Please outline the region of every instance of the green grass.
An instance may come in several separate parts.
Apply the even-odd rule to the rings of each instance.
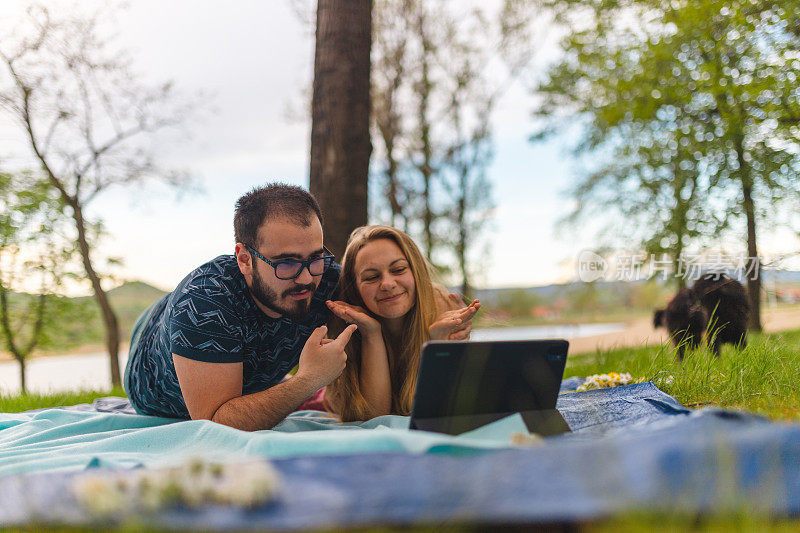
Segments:
[[[800,520],[782,519],[756,514],[740,513],[697,515],[633,512],[620,516],[582,525],[578,530],[587,533],[615,533],[619,532],[634,533],[642,533],[659,532],[663,533],[680,532],[726,533],[797,532],[800,528]]]
[[[120,387],[109,390],[87,390],[41,394],[36,393],[24,395],[6,396],[0,395],[0,412],[20,412],[28,410],[53,407],[73,405],[84,403],[90,403],[97,398],[107,396],[118,396],[125,397],[125,391]]]
[[[692,407],[717,406],[732,409],[743,409],[764,415],[776,420],[800,419],[800,388],[797,383],[800,366],[800,329],[776,334],[750,335],[747,348],[740,352],[726,344],[720,357],[716,358],[705,347],[687,352],[683,362],[676,362],[673,347],[666,345],[655,347],[631,348],[599,351],[595,353],[574,355],[569,361],[565,376],[581,376],[612,371],[628,372],[635,378],[653,381],[659,388],[672,395],[682,404]]]
[[[578,533],[615,533],[619,532],[634,533],[660,532],[665,533],[690,531],[700,533],[755,533],[768,532],[772,533],[797,532],[800,525],[796,520],[771,518],[767,516],[740,514],[692,516],[688,515],[646,513],[632,513],[624,516],[585,523],[569,524],[511,525],[502,526],[494,525],[444,524],[433,526],[381,527],[349,529],[321,530],[339,533],[481,533],[489,531],[501,533]],[[16,528],[0,528],[4,532],[32,533],[42,531],[50,531],[60,533],[72,533],[98,531],[99,529],[63,527],[56,527],[49,525],[32,525],[28,527]],[[102,530],[120,533],[144,532],[151,533],[167,531],[132,523]]]

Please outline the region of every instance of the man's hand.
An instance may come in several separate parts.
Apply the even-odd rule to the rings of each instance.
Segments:
[[[314,391],[329,384],[339,377],[345,367],[347,356],[344,349],[357,328],[356,324],[350,324],[335,340],[323,339],[327,331],[327,326],[322,326],[314,330],[307,341],[301,353],[298,366],[298,370],[295,377],[307,381],[311,384]]]
[[[431,340],[468,340],[472,327],[472,320],[475,315],[481,306],[478,300],[475,300],[467,306],[456,310],[447,311],[439,316],[433,324],[429,327],[429,331]]]

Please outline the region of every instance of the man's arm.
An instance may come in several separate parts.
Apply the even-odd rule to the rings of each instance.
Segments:
[[[327,327],[317,328],[308,339],[301,354],[297,374],[290,379],[266,390],[242,396],[242,363],[207,363],[173,355],[177,375],[186,406],[192,419],[207,419],[242,430],[251,431],[273,428],[319,389],[336,379],[344,368],[346,357],[344,348],[357,326],[351,325],[335,341],[327,342],[323,339]]]

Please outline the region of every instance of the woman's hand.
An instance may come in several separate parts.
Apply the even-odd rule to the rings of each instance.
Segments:
[[[468,340],[472,327],[472,318],[474,317],[481,305],[478,300],[475,300],[467,306],[459,309],[443,312],[429,328],[429,332],[431,340]]]
[[[365,310],[363,308],[340,301],[329,301],[325,301],[329,309],[337,316],[349,324],[356,324],[361,334],[367,336],[376,335],[381,333],[381,328],[380,323]]]

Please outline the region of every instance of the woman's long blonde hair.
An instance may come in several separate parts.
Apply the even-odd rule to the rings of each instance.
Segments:
[[[404,232],[390,226],[374,225],[360,227],[354,230],[349,237],[342,263],[342,269],[339,283],[340,299],[348,303],[362,307],[369,312],[358,290],[356,281],[355,262],[358,253],[366,244],[381,239],[390,240],[398,246],[407,260],[414,278],[416,289],[415,303],[403,318],[401,338],[391,338],[384,326],[382,330],[388,357],[392,392],[391,413],[406,415],[410,414],[415,391],[422,344],[429,339],[429,327],[435,320],[442,306],[446,304],[446,292],[442,286],[434,283],[434,274],[430,265],[411,238]],[[359,379],[361,360],[361,335],[356,331],[346,349],[348,357],[345,369],[339,378],[326,388],[326,396],[344,422],[368,419],[369,405],[360,390]],[[335,316],[328,327],[332,335],[337,336],[347,325]]]

